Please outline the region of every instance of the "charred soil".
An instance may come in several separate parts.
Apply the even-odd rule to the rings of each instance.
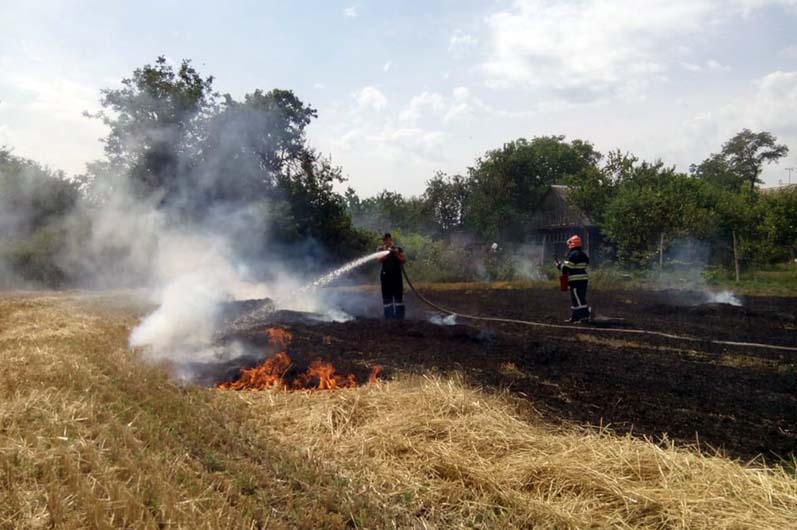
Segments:
[[[260,323],[230,332],[222,340],[243,342],[266,355],[273,354],[264,327],[281,325],[295,337],[287,350],[299,370],[318,358],[333,362],[339,373],[351,373],[364,380],[373,365],[381,365],[385,378],[399,372],[444,374],[458,371],[472,384],[509,391],[527,400],[550,421],[608,426],[615,431],[722,449],[728,455],[745,459],[763,455],[769,460],[793,456],[797,449],[797,353],[623,334],[590,332],[588,328],[568,330],[465,321],[449,326],[432,324],[429,313],[417,298],[408,295],[408,320],[401,322],[373,318],[382,309],[376,293],[352,292],[351,296],[337,292],[334,297],[341,309],[356,317],[348,322],[330,322],[277,311]],[[700,293],[603,291],[594,293],[591,302],[597,312],[622,327],[640,328],[702,338],[797,346],[797,300],[788,298],[746,297],[742,307],[719,304],[703,304]],[[429,290],[423,294],[443,306],[459,312],[561,324],[567,313],[568,300],[559,292],[540,289]],[[248,310],[252,304],[241,303],[232,310]],[[224,378],[234,373],[233,366],[225,366]],[[250,367],[259,360],[248,357],[243,364]]]

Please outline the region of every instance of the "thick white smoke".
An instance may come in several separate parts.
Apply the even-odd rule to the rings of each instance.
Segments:
[[[149,247],[153,249],[149,290],[151,301],[158,307],[132,331],[129,341],[131,347],[143,348],[145,358],[155,361],[168,361],[174,364],[182,379],[190,379],[191,375],[185,365],[191,363],[221,361],[248,354],[240,344],[234,344],[221,348],[215,344],[218,336],[230,323],[225,312],[228,303],[239,300],[258,300],[268,298],[277,303],[277,309],[311,312],[326,320],[343,321],[351,318],[347,313],[326,304],[301,272],[290,272],[275,257],[258,265],[268,269],[269,281],[256,281],[258,264],[248,264],[236,256],[226,236],[219,234],[192,232],[183,229],[162,229],[148,235],[156,240]]]
[[[229,322],[224,319],[226,304],[237,300],[270,299],[278,303],[278,308],[321,313],[330,320],[346,319],[346,314],[325,306],[312,289],[300,289],[306,280],[300,272],[289,274],[277,259],[261,264],[269,269],[269,281],[256,281],[251,265],[245,263],[236,257],[225,237],[221,235],[167,231],[158,232],[151,287],[151,299],[158,307],[133,330],[130,337],[130,347],[143,347],[147,358],[154,360],[167,360],[177,364],[225,359],[245,353],[235,349],[220,349],[214,346],[217,336]]]
[[[235,346],[220,348],[215,339],[228,323],[231,301],[268,298],[279,302],[279,308],[324,313],[328,319],[344,319],[348,316],[324,305],[315,289],[299,290],[312,278],[324,256],[309,234],[322,232],[298,210],[309,201],[290,179],[305,176],[312,182],[314,198],[321,197],[337,172],[306,145],[303,130],[316,112],[285,91],[277,91],[273,97],[258,90],[238,103],[227,97],[222,105],[211,93],[211,88],[188,71],[189,81],[207,92],[193,110],[167,90],[146,90],[127,79],[120,90],[104,95],[105,121],[111,128],[106,143],[107,159],[89,165],[86,177],[79,179],[85,194],[58,225],[60,232],[45,234],[60,243],[50,258],[70,281],[86,288],[143,289],[154,308],[132,332],[128,342],[148,359],[182,365],[246,354]],[[33,222],[26,214],[34,210],[26,206],[16,212],[0,207],[0,240]],[[171,79],[171,71],[160,58],[153,71]],[[6,271],[0,254],[0,280]],[[303,263],[317,266],[305,274]],[[33,196],[24,189],[21,197]]]
[[[224,303],[237,299],[261,298],[268,295],[268,286],[249,282],[243,279],[245,268],[236,264],[226,242],[219,236],[168,232],[155,234],[157,240],[151,289],[153,300],[159,307],[134,329],[130,337],[130,345],[134,347],[148,346],[147,355],[158,359],[165,358],[177,361],[198,360],[184,358],[206,352],[216,333]]]

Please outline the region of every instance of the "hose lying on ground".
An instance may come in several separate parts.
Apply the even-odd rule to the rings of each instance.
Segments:
[[[695,337],[678,335],[657,331],[628,328],[601,328],[578,325],[555,324],[514,319],[464,314],[444,308],[430,301],[417,290],[412,283],[404,267],[402,267],[403,274],[412,292],[426,305],[440,312],[470,320],[515,324],[547,328],[577,330],[582,332],[615,333],[620,333],[655,336],[682,341],[730,346],[748,347],[797,352],[797,347],[793,347],[758,343],[726,341],[711,339],[703,339]]]

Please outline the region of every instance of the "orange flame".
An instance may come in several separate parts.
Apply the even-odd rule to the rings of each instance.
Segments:
[[[306,372],[297,376],[291,382],[286,382],[285,376],[292,364],[291,360],[285,351],[294,337],[289,331],[279,328],[267,328],[266,332],[271,346],[280,351],[275,356],[265,360],[261,365],[247,369],[242,369],[240,377],[235,381],[224,382],[217,385],[218,389],[233,390],[263,390],[271,388],[281,388],[287,390],[315,389],[320,390],[330,390],[355,387],[357,383],[354,374],[343,376],[335,373],[335,368],[331,363],[316,359],[311,363]],[[381,366],[374,366],[368,379],[368,384],[376,383],[381,370]]]
[[[309,366],[306,373],[301,376],[294,381],[294,387],[300,389],[313,388],[313,384],[317,379],[318,383],[314,388],[321,390],[333,390],[339,388],[350,388],[356,386],[356,381],[353,374],[344,377],[335,373],[335,368],[331,363],[325,362],[320,359],[316,359]]]
[[[241,369],[241,375],[238,380],[219,384],[218,388],[222,389],[237,390],[251,389],[256,390],[262,390],[278,386],[284,386],[283,377],[285,373],[291,365],[291,361],[287,354],[283,352],[279,352],[273,357],[265,360],[261,365],[248,369]]]
[[[381,374],[382,368],[381,366],[377,365],[376,365],[372,367],[371,372],[368,379],[367,384],[375,384],[378,380],[379,375]]]
[[[282,351],[286,349],[293,339],[293,334],[286,330],[279,328],[267,328],[266,332],[269,338],[269,342],[276,350]]]

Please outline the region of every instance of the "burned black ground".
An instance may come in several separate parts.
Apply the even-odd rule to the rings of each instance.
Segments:
[[[275,313],[256,325],[228,333],[224,341],[241,341],[258,351],[269,352],[264,327],[278,325],[292,331],[295,338],[288,351],[299,367],[317,356],[333,362],[340,372],[352,372],[362,379],[374,363],[384,366],[386,378],[399,372],[426,373],[462,373],[471,384],[506,390],[527,400],[550,421],[607,426],[619,432],[719,448],[731,456],[747,459],[763,454],[769,461],[794,455],[797,450],[797,353],[619,334],[592,333],[587,330],[561,330],[463,321],[451,327],[429,323],[429,314],[416,298],[408,296],[409,320],[402,322],[374,319],[380,308],[377,294],[356,296],[334,295],[340,307],[357,317],[349,322],[324,322],[291,313]],[[623,325],[709,339],[735,340],[795,346],[797,299],[747,297],[742,307],[719,304],[700,304],[700,293],[603,291],[594,294],[592,302],[600,316],[617,318]],[[462,289],[425,292],[436,302],[459,312],[558,323],[567,315],[567,301],[559,292],[540,289]],[[234,372],[232,364],[224,375]]]

